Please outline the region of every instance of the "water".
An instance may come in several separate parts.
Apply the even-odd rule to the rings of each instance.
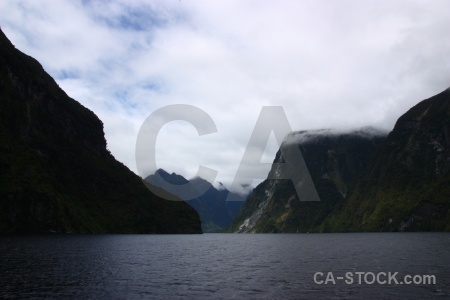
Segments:
[[[120,299],[360,299],[421,299],[425,298],[448,299],[450,295],[450,233],[360,233],[356,234],[255,234],[251,235],[225,234],[181,235],[53,235],[31,236],[0,236],[0,298],[7,298]],[[355,284],[347,284],[342,280],[336,280],[336,284],[315,284],[314,277],[315,272],[323,272],[325,276],[317,278],[324,280],[329,271],[335,276],[344,276],[346,272],[399,272],[395,279],[401,281],[404,275],[436,275],[435,285],[365,284],[357,284],[358,276],[354,274]]]

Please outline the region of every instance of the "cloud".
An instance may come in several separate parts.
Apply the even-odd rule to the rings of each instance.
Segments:
[[[157,109],[166,105],[183,103],[198,106],[211,116],[219,131],[215,134],[198,136],[194,128],[181,121],[172,122],[163,128],[158,138],[157,153],[159,167],[190,177],[195,175],[199,164],[218,170],[218,180],[228,185],[234,177],[261,109],[265,105],[283,106],[293,130],[329,128],[354,128],[371,125],[391,130],[397,118],[416,103],[445,89],[450,85],[450,15],[447,1],[338,1],[209,1],[50,1],[46,0],[0,1],[0,26],[18,49],[36,58],[68,94],[96,113],[104,123],[108,147],[117,159],[136,172],[134,153],[137,134],[145,118]],[[270,142],[264,159],[275,156],[277,146]]]

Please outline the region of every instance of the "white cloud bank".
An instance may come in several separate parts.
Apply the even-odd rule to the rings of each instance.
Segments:
[[[192,104],[206,111],[216,123],[219,133],[199,137],[194,127],[182,121],[169,123],[159,134],[157,146],[158,167],[190,177],[195,175],[199,164],[218,170],[217,180],[229,185],[233,179],[262,106],[267,105],[283,106],[292,128],[298,130],[326,128],[353,128],[371,125],[391,130],[396,119],[414,104],[450,87],[450,13],[448,1],[191,1],[98,1],[2,0],[0,4],[0,26],[17,48],[36,58],[70,96],[95,112],[104,123],[108,147],[117,159],[125,163],[131,170],[136,171],[135,146],[138,131],[145,118],[157,109],[170,104]],[[279,145],[271,141],[263,161],[271,161]]]

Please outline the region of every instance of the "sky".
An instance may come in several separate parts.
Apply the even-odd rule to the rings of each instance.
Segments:
[[[263,106],[281,106],[293,131],[329,128],[344,130],[368,126],[390,131],[399,117],[417,103],[450,87],[450,0],[397,1],[375,0],[334,1],[330,0],[298,1],[228,1],[192,0],[136,1],[1,0],[0,5],[0,27],[16,48],[38,60],[66,93],[94,112],[103,121],[108,148],[116,158],[138,174],[135,153],[138,133],[145,120],[155,112],[170,105],[186,104],[199,108],[212,118],[217,131],[199,136],[196,127],[186,120],[171,121],[161,127],[156,139],[156,166],[189,178],[195,176],[200,165],[217,171],[216,183],[221,182],[229,186],[235,176]],[[272,135],[264,148],[248,150],[264,152],[262,162],[272,162],[278,147],[277,139]],[[267,126],[279,122],[275,117]]]

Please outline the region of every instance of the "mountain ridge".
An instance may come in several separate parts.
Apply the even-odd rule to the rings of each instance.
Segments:
[[[289,147],[299,147],[320,199],[318,202],[311,202],[306,199],[300,199],[290,179],[267,179],[255,188],[233,223],[227,231],[232,232],[310,232],[317,231],[325,218],[345,201],[347,194],[351,191],[366,165],[370,157],[385,138],[383,131],[363,129],[350,132],[327,130],[314,130],[293,132],[286,137],[281,147],[285,147],[284,151],[289,151]],[[273,164],[269,177],[274,178],[273,174],[279,174],[278,178],[283,177],[277,166]],[[280,149],[275,156],[274,163],[285,163]]]
[[[162,169],[158,169],[153,175],[148,176],[145,180],[156,186],[164,187],[162,180],[175,186],[169,190],[172,194],[176,195],[185,201],[198,212],[201,220],[203,233],[214,233],[221,232],[229,226],[246,199],[238,194],[232,193],[234,201],[226,201],[230,192],[225,188],[216,189],[211,183],[200,177],[195,177],[189,180],[175,173],[170,173]],[[187,193],[181,189],[177,189],[176,185],[181,185],[190,183],[192,191]],[[196,191],[206,191],[201,195],[192,199],[192,195],[200,194]],[[161,176],[155,176],[157,172]]]
[[[374,158],[373,164],[368,168],[367,172],[349,201],[348,207],[337,213],[328,222],[339,231],[353,231],[362,229],[369,231],[433,231],[450,230],[450,154],[449,149],[450,135],[450,92],[448,88],[441,93],[419,102],[399,118],[383,146]]]
[[[441,93],[419,102],[400,117],[393,128],[376,149],[372,150],[361,162],[365,164],[357,173],[352,182],[342,174],[343,169],[335,167],[338,172],[319,173],[329,167],[331,162],[321,147],[334,148],[333,144],[320,143],[320,136],[316,141],[310,140],[312,148],[298,143],[321,199],[320,203],[312,203],[297,201],[290,183],[285,181],[267,180],[254,189],[240,213],[228,230],[232,232],[361,232],[384,231],[450,231],[450,88]],[[364,149],[351,153],[348,142],[341,153],[347,157],[344,161],[351,162]],[[341,188],[341,183],[351,186],[347,191]],[[324,152],[316,159],[310,154]],[[278,152],[274,162],[281,162]],[[308,131],[290,134],[301,134],[308,136]],[[323,179],[328,180],[328,185],[323,185]],[[303,143],[308,143],[308,139],[304,139]],[[277,199],[268,199],[268,195]],[[332,155],[336,153],[333,148]]]

